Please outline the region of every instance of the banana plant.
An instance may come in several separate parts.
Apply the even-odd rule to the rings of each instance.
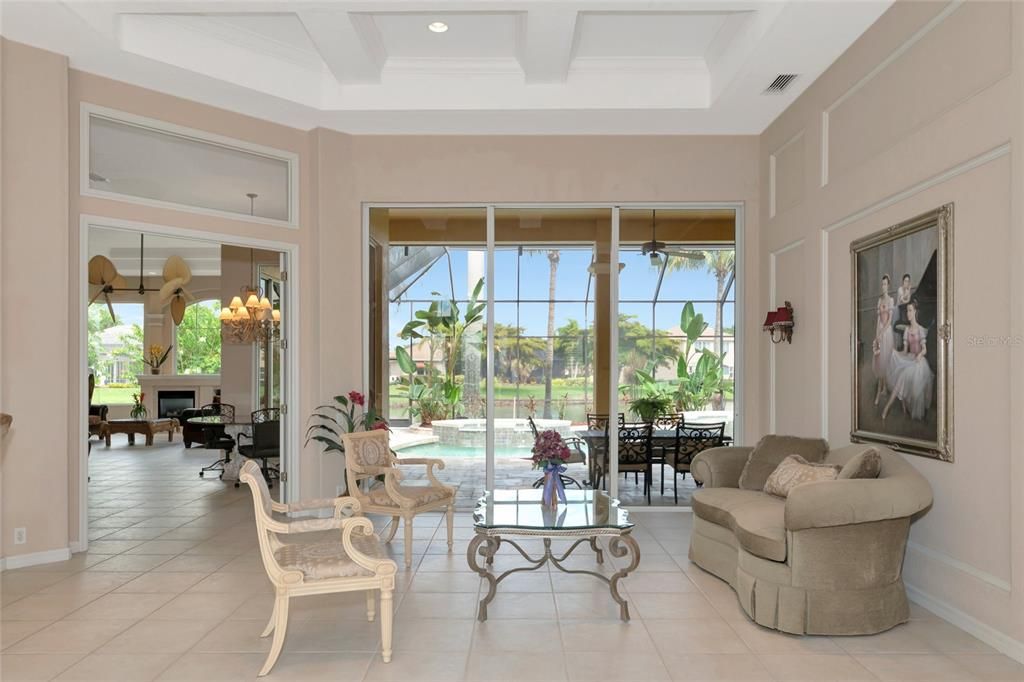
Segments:
[[[696,313],[692,302],[687,302],[682,309],[680,320],[680,328],[686,337],[683,353],[679,356],[677,364],[677,376],[676,403],[682,410],[691,411],[701,410],[709,403],[715,394],[723,389],[723,357],[706,348],[698,349],[694,346],[704,333],[708,326],[702,314]]]

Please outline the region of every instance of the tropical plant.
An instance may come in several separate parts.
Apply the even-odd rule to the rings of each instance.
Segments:
[[[344,447],[340,437],[344,433],[382,429],[388,429],[387,423],[372,406],[366,407],[364,395],[357,391],[351,391],[346,395],[333,396],[334,404],[326,404],[317,407],[310,417],[311,423],[307,429],[305,442],[316,441],[323,444],[325,453],[334,451],[344,453]],[[363,408],[361,413],[357,415],[357,408]]]
[[[427,342],[431,358],[421,375],[412,358],[404,346],[396,347],[396,359],[405,376],[399,384],[399,389],[404,389],[424,425],[438,416],[454,417],[462,401],[463,387],[457,380],[456,371],[468,330],[482,323],[486,303],[479,303],[479,297],[485,281],[481,277],[474,288],[464,312],[460,309],[458,302],[453,299],[443,302],[439,299],[432,302],[427,309],[415,312],[415,319],[407,323],[398,336],[404,340]],[[436,350],[441,352],[441,371],[436,371],[433,365]],[[435,413],[437,402],[444,407],[441,416]],[[423,401],[427,400],[426,420]]]
[[[701,314],[695,312],[692,302],[687,302],[682,309],[680,320],[680,328],[686,337],[683,352],[678,358],[677,367],[678,384],[675,395],[677,406],[683,410],[694,411],[703,409],[717,393],[723,390],[723,354],[714,352],[706,348],[697,349],[696,344],[708,326]]]
[[[158,370],[167,359],[173,347],[173,345],[165,349],[159,344],[151,344],[148,350],[148,357],[143,357],[143,362],[154,371]]]
[[[655,372],[659,363],[651,362],[643,369],[637,369],[633,371],[630,383],[620,385],[619,392],[625,394],[630,403],[629,410],[643,421],[653,421],[658,415],[668,411],[674,402],[671,388],[655,379]]]
[[[133,404],[130,413],[131,419],[141,420],[147,418],[148,410],[144,404],[145,394],[144,392],[132,393]]]
[[[717,290],[715,316],[714,324],[715,348],[717,353],[721,354],[723,350],[720,343],[723,332],[724,316],[724,301],[727,283],[735,268],[735,249],[715,249],[701,251],[702,259],[679,257],[670,257],[666,265],[667,271],[682,270],[703,270],[715,276]]]

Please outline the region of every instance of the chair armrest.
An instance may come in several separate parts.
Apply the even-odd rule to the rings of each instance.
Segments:
[[[396,459],[396,464],[405,465],[411,465],[413,464],[424,465],[428,468],[426,472],[428,479],[433,487],[446,490],[454,494],[454,489],[439,481],[434,474],[434,467],[441,469],[445,469],[445,464],[443,460],[435,458],[407,458],[403,459]],[[387,485],[387,480],[384,484]]]
[[[249,434],[243,431],[239,431],[237,434],[236,439],[239,441],[244,437],[250,440],[250,442],[254,438]]]
[[[926,480],[907,476],[880,479],[847,479],[809,483],[797,486],[791,490],[785,505],[785,527],[790,531],[867,523],[893,519],[911,517],[928,508],[932,502],[932,492]]]
[[[346,553],[354,563],[378,576],[394,575],[397,571],[397,565],[393,560],[373,557],[368,555],[357,548],[353,540],[353,535],[373,536],[375,532],[372,521],[364,517],[341,518],[342,530],[342,543]]]
[[[350,509],[352,515],[361,515],[361,504],[353,497],[321,498],[306,500],[291,504],[287,504],[271,501],[273,511],[285,513],[292,512],[316,510],[320,509],[333,508],[335,517],[341,517],[344,510]]]
[[[691,475],[706,487],[738,487],[741,474],[753,447],[716,447],[701,451],[691,460],[690,467]]]

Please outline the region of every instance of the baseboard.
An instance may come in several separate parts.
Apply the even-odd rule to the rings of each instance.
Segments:
[[[69,544],[70,553],[74,554],[79,553],[88,550],[87,546],[83,546],[79,541],[74,541]]]
[[[1005,655],[1024,664],[1024,643],[1016,640],[939,599],[925,593],[909,584],[905,584],[909,599],[918,604],[997,650]]]
[[[9,570],[31,566],[51,563],[68,560],[71,556],[71,551],[69,547],[33,553],[11,556],[0,559],[0,571],[5,570]]]

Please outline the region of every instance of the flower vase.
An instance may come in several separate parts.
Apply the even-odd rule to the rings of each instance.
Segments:
[[[564,486],[560,475],[562,467],[555,466],[553,467],[548,467],[545,472],[542,501],[544,506],[551,509],[557,508],[559,500],[565,501],[565,497]]]
[[[160,371],[159,367],[151,367],[150,370],[152,375],[159,375]]]

